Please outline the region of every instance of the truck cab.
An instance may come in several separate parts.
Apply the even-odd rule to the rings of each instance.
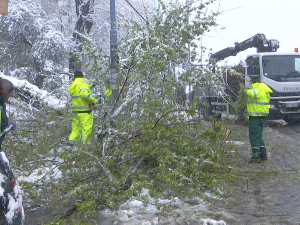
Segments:
[[[297,52],[288,53],[269,52],[259,53],[250,55],[246,58],[245,85],[247,88],[251,88],[251,80],[249,76],[254,75],[260,75],[260,81],[268,85],[273,91],[270,98],[270,110],[269,119],[284,119],[288,122],[298,120],[300,120],[300,54]]]

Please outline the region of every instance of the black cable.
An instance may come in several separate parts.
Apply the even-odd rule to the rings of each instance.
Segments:
[[[134,10],[147,24],[149,22],[138,12],[128,0],[125,0]]]

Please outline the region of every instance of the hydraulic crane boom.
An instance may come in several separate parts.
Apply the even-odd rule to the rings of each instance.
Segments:
[[[213,59],[217,62],[226,58],[230,56],[236,56],[236,54],[249,48],[255,47],[256,48],[258,53],[263,52],[276,52],[279,47],[279,41],[274,39],[270,39],[270,40],[266,39],[266,35],[265,34],[261,34],[259,33],[244,41],[239,43],[236,42],[234,47],[228,47],[224,49],[210,55],[210,62],[212,58]]]
[[[271,88],[273,92],[270,96],[270,101],[269,106],[270,112],[267,119],[285,120],[292,123],[300,121],[300,97],[299,93],[300,89],[300,54],[296,47],[295,52],[281,53],[275,53],[279,47],[279,41],[274,39],[266,39],[265,35],[259,33],[242,42],[234,44],[234,47],[228,47],[210,55],[210,63],[217,62],[231,56],[235,56],[239,53],[250,48],[256,48],[257,53],[249,54],[245,60],[245,75],[244,77],[245,87],[250,88],[252,83],[251,76],[255,76],[259,77],[259,82],[264,83]],[[204,90],[199,91],[201,102],[207,102],[208,108],[203,107],[204,103],[200,104],[199,109],[205,119],[213,115],[220,119],[221,114],[229,114],[230,110],[230,101],[227,97],[231,94],[227,90],[236,94],[232,98],[237,97],[237,92],[233,92],[239,90],[239,82],[231,82],[238,79],[236,76],[229,78],[226,72],[226,84],[223,92],[214,92],[214,86],[207,86],[203,88]],[[212,69],[215,73],[215,64]]]

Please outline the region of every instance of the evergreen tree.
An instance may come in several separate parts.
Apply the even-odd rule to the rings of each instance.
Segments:
[[[55,29],[55,24],[59,22],[57,19],[53,20],[49,18],[42,8],[41,3],[37,1],[24,2],[16,1],[11,1],[9,7],[9,12],[8,16],[0,16],[0,35],[2,40],[0,50],[1,70],[7,74],[14,70],[14,75],[23,79],[27,79],[41,88],[44,84],[44,80],[49,73],[62,72],[65,64],[66,64],[66,54],[69,45],[68,40],[64,38],[63,34]]]

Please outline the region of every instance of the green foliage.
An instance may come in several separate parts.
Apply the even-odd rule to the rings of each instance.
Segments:
[[[18,134],[19,138],[12,137],[12,151],[21,152],[13,161],[26,176],[25,171],[36,172],[42,169],[45,175],[31,185],[27,183],[25,193],[31,193],[37,198],[42,197],[50,201],[56,210],[59,203],[76,205],[76,218],[82,224],[90,222],[97,210],[107,208],[115,210],[125,201],[134,197],[147,202],[146,198],[141,197],[140,193],[143,188],[148,188],[153,198],[191,197],[200,196],[208,191],[218,195],[224,190],[224,182],[231,177],[224,153],[224,128],[222,123],[214,120],[207,122],[202,120],[194,107],[187,109],[177,103],[176,98],[177,90],[185,88],[190,81],[204,86],[210,82],[217,90],[220,84],[217,76],[206,69],[201,68],[186,70],[179,76],[174,70],[189,61],[188,43],[196,48],[196,40],[214,25],[215,14],[209,16],[204,13],[207,6],[195,1],[193,7],[182,4],[178,1],[171,1],[168,5],[161,2],[161,7],[149,22],[144,26],[134,23],[127,24],[128,30],[133,36],[129,39],[124,39],[120,51],[128,60],[119,69],[120,78],[114,90],[119,94],[118,98],[102,104],[98,107],[99,116],[94,118],[96,142],[89,146],[78,143],[73,147],[65,146],[70,130],[72,114],[66,109],[61,111],[59,115],[43,110],[34,115],[34,121],[27,118],[23,125],[27,130]],[[108,69],[107,60],[103,55],[101,50],[97,50],[90,42],[86,41],[83,47],[89,59],[88,73],[95,77],[99,74],[99,91],[104,92],[107,79],[104,72]],[[40,191],[34,195],[36,186]],[[188,24],[187,17],[193,18]]]
[[[236,101],[235,102],[231,102],[231,105],[234,112],[238,117],[237,122],[246,122],[247,120],[246,105],[247,107],[247,97],[244,92],[245,88],[244,83],[243,85],[241,82],[240,87],[238,94],[238,97]]]

